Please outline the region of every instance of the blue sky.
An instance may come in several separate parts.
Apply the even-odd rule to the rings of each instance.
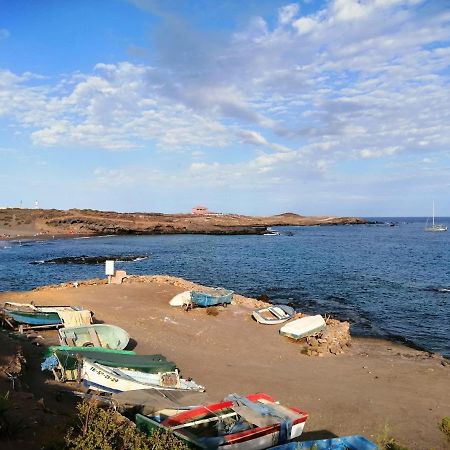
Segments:
[[[216,211],[261,215],[290,211],[308,215],[427,216],[435,199],[438,214],[450,216],[450,3],[443,0],[332,0],[328,1],[228,0],[76,0],[68,2],[44,0],[0,0],[0,206],[32,206],[36,200],[45,208],[89,208],[124,211],[183,212],[200,203]]]

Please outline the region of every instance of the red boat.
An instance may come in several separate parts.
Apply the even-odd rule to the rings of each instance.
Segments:
[[[201,406],[171,415],[166,411],[162,412],[153,416],[145,416],[138,414],[136,418],[136,424],[141,431],[148,432],[156,428],[163,428],[171,431],[178,437],[188,442],[192,446],[202,449],[259,450],[285,443],[301,435],[306,421],[308,417],[308,413],[297,408],[286,407],[278,403],[269,395],[262,393],[240,397],[235,394],[231,395],[221,402],[205,406]]]

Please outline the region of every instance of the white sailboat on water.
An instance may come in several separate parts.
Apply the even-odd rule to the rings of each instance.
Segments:
[[[447,231],[447,226],[446,226],[442,224],[435,224],[435,211],[434,200],[433,202],[433,207],[432,226],[430,227],[426,226],[425,229],[425,231],[434,232],[442,232]]]

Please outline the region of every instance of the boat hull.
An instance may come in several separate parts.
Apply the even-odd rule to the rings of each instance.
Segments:
[[[17,311],[5,311],[5,314],[10,317],[16,322],[20,324],[32,325],[36,326],[55,325],[62,325],[62,321],[60,317],[57,313],[25,312]]]
[[[282,327],[279,331],[280,334],[293,339],[298,340],[318,333],[324,330],[326,326],[326,324],[322,316],[318,315],[314,316],[309,316],[298,319],[293,321]]]
[[[93,324],[93,325],[74,327],[67,327],[59,329],[59,334],[61,345],[67,345],[79,347],[93,346],[94,347],[103,347],[112,349],[123,350],[128,344],[130,338],[127,332],[121,328],[114,325],[102,324]]]
[[[359,435],[320,440],[315,440],[300,442],[290,443],[278,446],[272,448],[272,450],[349,450],[377,450],[378,446],[364,437]]]
[[[244,398],[233,395],[228,400],[218,403],[200,407],[171,416],[161,422],[158,421],[157,416],[151,417],[137,416],[136,421],[139,429],[146,431],[159,427],[172,431],[179,437],[197,448],[212,449],[251,450],[262,450],[298,437],[302,434],[308,414],[296,408],[287,408],[276,403],[272,397],[262,393],[248,396]],[[219,432],[219,424],[226,418],[234,419],[234,425],[227,431]],[[212,427],[205,433],[201,428],[205,426]],[[215,436],[210,434],[211,430],[215,432]],[[243,428],[238,427],[243,424]]]
[[[191,390],[204,391],[204,388],[191,381],[181,379],[176,372],[169,372],[154,374],[128,370],[107,367],[89,360],[85,358],[81,374],[85,387],[109,393],[116,393],[135,390],[149,389],[164,390]]]
[[[222,289],[218,289],[215,291],[211,290],[211,292],[191,291],[191,302],[193,306],[209,307],[210,306],[226,305],[231,303],[233,295],[233,291]]]
[[[293,308],[286,305],[273,305],[268,307],[258,309],[253,311],[252,315],[258,323],[269,325],[274,325],[283,323],[290,319],[295,315],[295,311]]]

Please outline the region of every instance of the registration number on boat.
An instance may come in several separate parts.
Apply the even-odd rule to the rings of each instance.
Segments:
[[[94,367],[91,367],[90,370],[103,377],[111,381],[112,382],[117,382],[119,381],[118,378],[117,378],[106,373]]]

